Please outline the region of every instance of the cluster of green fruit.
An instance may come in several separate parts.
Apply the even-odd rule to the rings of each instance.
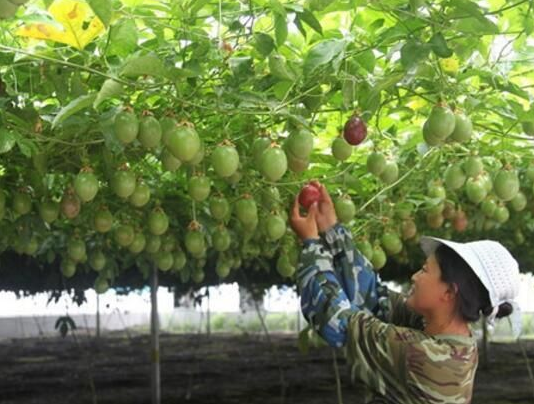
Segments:
[[[423,125],[423,137],[426,143],[430,146],[437,146],[446,142],[452,142],[465,143],[471,139],[473,131],[473,126],[469,117],[458,111],[454,112],[446,106],[438,104],[432,110],[428,118]]]
[[[110,201],[109,194],[96,198],[102,187],[92,170],[85,168],[74,178],[72,186],[66,190],[60,202],[47,199],[40,202],[37,209],[33,209],[34,202],[30,192],[20,190],[11,194],[0,192],[0,214],[3,218],[7,214],[16,226],[27,218],[35,218],[39,216],[46,229],[36,230],[36,225],[30,236],[16,236],[7,241],[10,248],[18,253],[33,256],[42,256],[52,263],[57,252],[61,257],[61,269],[64,277],[73,277],[80,265],[100,273],[94,287],[99,291],[103,291],[116,274],[113,263],[117,255],[143,259],[163,271],[173,270],[185,281],[202,282],[209,252],[218,254],[216,272],[222,278],[228,277],[230,270],[241,267],[244,261],[248,266],[262,259],[271,260],[281,253],[276,267],[282,276],[289,277],[295,272],[297,250],[294,238],[287,228],[287,216],[277,188],[266,186],[258,196],[244,195],[231,204],[223,194],[211,196],[206,211],[199,212],[205,227],[194,221],[184,230],[175,220],[173,226],[165,210],[156,202],[154,207],[146,209],[152,195],[149,187],[143,182],[136,181],[135,176],[126,166],[114,173],[110,185],[111,191],[123,201],[128,201],[131,207],[127,214],[121,213],[115,214],[106,206],[97,201]],[[45,240],[55,233],[55,229],[65,229],[65,225],[74,226],[73,235],[65,244],[65,248],[44,249]],[[208,177],[192,176],[189,182],[189,195],[195,200],[200,201],[205,199],[203,195],[209,194],[209,186],[203,191],[197,182]],[[3,242],[9,237],[6,232]]]
[[[134,145],[160,158],[162,169],[171,173],[186,165],[187,180],[183,195],[199,205],[194,209],[198,215],[187,227],[182,223],[191,221],[187,214],[178,219],[173,208],[154,199],[150,187],[128,163],[107,174],[108,178],[99,177],[91,168],[85,167],[72,179],[60,199],[41,197],[35,210],[31,191],[20,189],[12,193],[0,192],[0,219],[7,215],[16,225],[21,217],[38,214],[50,232],[67,224],[74,226],[73,235],[65,244],[64,252],[56,251],[62,258],[61,270],[66,277],[74,276],[79,265],[99,272],[95,288],[102,292],[113,281],[115,256],[123,254],[138,262],[143,260],[163,271],[174,271],[184,281],[203,282],[204,269],[209,257],[216,257],[215,271],[221,279],[228,277],[234,269],[246,266],[261,270],[269,262],[273,263],[281,276],[289,277],[294,274],[298,257],[298,250],[294,236],[287,226],[288,195],[280,196],[279,189],[264,182],[277,182],[288,172],[301,173],[309,167],[314,144],[314,134],[303,128],[291,130],[281,147],[268,136],[259,136],[247,147],[223,141],[207,149],[193,125],[166,116],[158,120],[149,113],[143,113],[140,118],[128,107],[117,114],[113,122],[114,137],[126,148]],[[447,219],[455,231],[464,231],[470,226],[480,226],[480,217],[470,222],[466,212],[471,206],[479,206],[484,215],[483,229],[489,229],[507,222],[511,211],[521,211],[527,204],[527,196],[520,190],[518,173],[508,165],[487,171],[481,158],[473,155],[461,162],[450,164],[444,172],[443,179],[429,181],[425,204],[420,206],[398,207],[394,219],[381,225],[380,233],[372,243],[364,236],[358,240],[358,247],[378,271],[385,265],[388,256],[401,257],[406,254],[405,244],[417,242],[420,228],[441,229]],[[426,124],[433,136],[461,141],[456,131],[466,127],[466,119],[441,106],[434,108]],[[340,162],[349,158],[353,147],[365,139],[367,129],[364,122],[355,114],[346,124],[343,136],[335,139],[332,145],[332,155]],[[377,150],[368,155],[366,165],[367,171],[386,185],[394,184],[399,178],[398,163]],[[9,246],[15,251],[30,255],[44,254],[42,246],[47,235],[35,231],[29,238],[14,236]],[[349,195],[334,197],[335,209],[340,222],[351,225],[356,217],[356,205]],[[244,175],[251,176],[253,170],[263,177],[263,182],[246,177],[245,194],[236,187]],[[223,193],[215,191],[221,179],[228,184]],[[199,165],[207,153],[211,169]],[[447,137],[441,131],[444,121],[451,132]],[[526,178],[534,179],[534,168],[526,172]],[[178,196],[177,204],[183,205],[182,196]],[[122,208],[109,209],[118,202]],[[120,212],[129,206],[126,213]]]
[[[399,174],[399,170],[397,162],[395,160],[391,159],[388,160],[384,154],[376,151],[372,151],[369,155],[366,163],[367,171],[381,180],[384,184],[388,185],[392,184],[398,180]]]
[[[512,212],[522,212],[527,208],[529,201],[526,193],[520,188],[532,188],[534,181],[534,165],[529,165],[521,174],[509,164],[500,164],[497,159],[489,158],[492,169],[487,168],[482,158],[476,155],[472,155],[463,160],[449,165],[444,172],[443,179],[434,179],[428,182],[425,203],[417,207],[411,203],[401,202],[394,204],[391,217],[386,219],[379,236],[375,242],[370,242],[368,237],[361,235],[357,244],[358,248],[371,262],[376,270],[380,269],[385,265],[387,256],[398,257],[401,261],[405,258],[406,250],[403,246],[407,243],[417,245],[420,237],[417,222],[425,229],[444,229],[445,221],[450,221],[450,230],[459,233],[472,229],[479,233],[497,228],[509,221]],[[524,243],[524,236],[520,228],[516,228],[513,233],[517,244]],[[472,212],[470,219],[466,211]]]

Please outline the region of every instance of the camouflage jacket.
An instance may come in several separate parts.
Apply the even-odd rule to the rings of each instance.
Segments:
[[[476,342],[473,338],[451,335],[441,335],[429,336],[423,332],[424,323],[421,317],[410,311],[401,295],[391,291],[381,284],[370,263],[355,247],[350,234],[344,227],[338,224],[323,235],[321,239],[305,240],[297,274],[297,282],[301,299],[301,308],[306,319],[332,347],[345,347],[354,377],[363,381],[368,388],[367,403],[378,404],[417,404],[421,403],[444,404],[469,404],[471,400],[474,377],[478,362]]]

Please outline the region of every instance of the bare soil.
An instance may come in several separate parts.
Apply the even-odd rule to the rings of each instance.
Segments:
[[[271,334],[271,344],[264,335],[219,335],[173,334],[161,336],[161,357],[162,403],[215,404],[237,403],[260,404],[282,403],[287,404],[338,404],[332,354],[329,348],[314,348],[306,355],[299,352],[295,335]],[[6,404],[124,404],[150,403],[150,340],[148,335],[107,335],[99,340],[78,334],[77,338],[40,338],[5,341],[0,343],[0,404]],[[518,344],[492,344],[490,353],[490,367],[478,370],[473,404],[534,404],[534,387],[529,376],[523,351]],[[362,385],[351,385],[347,364],[338,356],[344,403],[362,404]],[[534,342],[522,342],[533,368],[534,366]]]

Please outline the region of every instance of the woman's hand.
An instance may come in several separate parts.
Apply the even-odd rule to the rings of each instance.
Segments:
[[[291,214],[290,220],[290,224],[293,229],[297,235],[301,240],[310,239],[319,239],[319,232],[317,223],[316,219],[318,214],[318,204],[316,203],[312,204],[308,212],[307,216],[301,216],[299,209],[298,194],[295,199]]]
[[[316,215],[316,219],[319,232],[325,232],[335,225],[338,221],[333,202],[325,186],[321,184],[317,181],[312,181],[312,184],[316,186],[319,190],[321,194],[321,198],[318,204],[318,211]]]

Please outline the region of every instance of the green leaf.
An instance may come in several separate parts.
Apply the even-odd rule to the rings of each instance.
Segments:
[[[282,100],[285,98],[292,87],[292,83],[293,82],[285,80],[287,81],[280,81],[277,83],[272,87],[274,95],[275,95],[278,100]]]
[[[306,9],[304,9],[304,11],[300,13],[297,13],[298,17],[305,23],[318,33],[321,35],[323,34],[322,27],[320,23],[315,16],[310,10]]]
[[[93,94],[84,95],[77,98],[72,101],[60,110],[54,119],[52,123],[52,128],[54,128],[59,124],[72,115],[86,108],[90,107],[93,103],[97,96],[97,93],[91,93]]]
[[[499,34],[499,27],[485,17],[481,19],[472,18],[468,18],[462,19],[458,21],[455,27],[456,30],[464,33],[483,34]]]
[[[36,144],[32,141],[28,139],[20,138],[19,137],[16,142],[19,149],[24,156],[28,158],[32,157],[33,155],[38,153],[39,150]]]
[[[265,57],[267,57],[273,50],[275,46],[274,41],[271,36],[262,32],[254,33],[254,45],[257,51]]]
[[[0,154],[6,153],[10,151],[14,146],[16,144],[17,138],[14,133],[6,128],[2,127],[0,127]]]
[[[308,52],[305,58],[303,68],[304,74],[308,76],[315,71],[318,67],[323,66],[342,54],[346,45],[345,41],[337,39],[332,39],[316,43]]]
[[[407,69],[411,68],[427,58],[430,51],[430,46],[427,44],[423,44],[417,41],[413,40],[408,40],[405,44],[401,49],[401,64]]]
[[[343,81],[342,86],[343,104],[346,109],[353,109],[353,104],[355,100],[356,94],[356,82],[353,78],[348,78]]]
[[[437,33],[432,36],[428,43],[431,47],[432,51],[439,57],[444,58],[448,58],[453,55],[453,51],[449,48],[445,39],[442,33]]]
[[[287,22],[286,17],[285,15],[278,14],[274,14],[275,34],[276,42],[277,46],[279,46],[283,45],[287,38],[288,32]]]
[[[307,32],[304,26],[300,17],[299,18],[299,14],[296,14],[294,19],[293,22],[298,29],[299,31],[305,39],[307,36]]]
[[[331,0],[310,0],[310,8],[315,11],[321,11],[328,7],[328,6],[335,1]]]
[[[272,11],[276,14],[283,16],[285,19],[287,16],[286,11],[283,5],[280,1],[276,0],[270,0],[270,7]]]
[[[243,81],[253,74],[253,69],[252,58],[248,57],[233,57],[228,60],[228,62],[234,76]]]
[[[289,71],[284,57],[280,55],[275,53],[270,55],[269,60],[269,68],[273,76],[280,79],[294,81],[295,78],[293,74]]]
[[[121,95],[123,92],[123,86],[115,80],[111,79],[107,79],[103,84],[93,104],[93,108],[97,108],[102,102],[109,98]]]
[[[374,71],[376,60],[375,56],[372,50],[370,49],[365,51],[364,51],[359,54],[355,57],[355,60],[366,70],[370,73],[372,74]]]
[[[106,52],[107,55],[115,55],[125,57],[131,54],[137,48],[138,32],[136,25],[133,19],[125,19],[119,21],[117,24],[111,27],[109,45]]]
[[[111,1],[107,0],[87,0],[91,8],[97,16],[107,28],[111,20],[112,14],[112,5]]]
[[[405,73],[403,72],[393,73],[395,72],[390,72],[385,78],[377,82],[375,88],[379,91],[387,90],[391,87],[395,85],[405,77]]]
[[[298,4],[285,3],[284,6],[286,10],[294,11],[296,13],[301,13],[304,11],[304,7]]]
[[[144,75],[148,75],[156,77],[168,77],[169,73],[160,59],[153,53],[145,55],[135,56],[127,60],[122,69],[121,74],[127,77],[136,77]]]
[[[365,82],[359,85],[357,93],[358,108],[362,110],[362,117],[368,121],[377,110],[380,105],[381,99],[381,88],[371,86]]]
[[[492,33],[496,34],[499,33],[499,29],[497,25],[485,16],[483,11],[476,2],[468,0],[451,0],[450,5],[453,8],[451,13],[449,13],[448,17],[456,20],[455,29],[461,32],[478,34],[487,33]]]
[[[196,16],[198,12],[199,11],[206,5],[211,1],[209,0],[195,0],[190,2],[191,7],[189,10],[190,17],[191,16]]]

